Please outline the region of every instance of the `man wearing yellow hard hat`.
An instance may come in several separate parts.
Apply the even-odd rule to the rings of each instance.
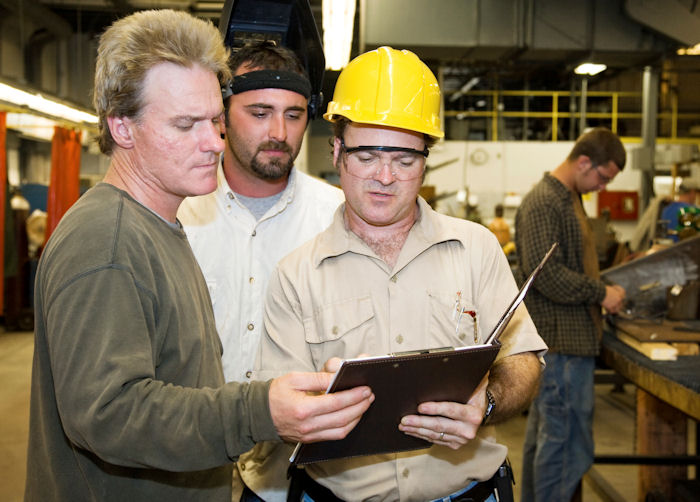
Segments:
[[[432,71],[413,53],[384,47],[358,56],[341,72],[325,118],[334,124],[333,159],[347,201],[336,211],[332,226],[282,260],[270,280],[265,316],[265,328],[257,363],[260,379],[288,370],[321,370],[331,358],[349,358],[449,346],[481,345],[518,291],[505,256],[494,235],[481,225],[435,213],[419,195],[430,147],[443,136],[440,121],[440,90]],[[494,366],[466,403],[430,402],[419,404],[419,415],[405,416],[398,429],[433,444],[427,448],[405,452],[330,460],[307,465],[305,469],[293,469],[292,500],[316,501],[339,500],[493,500],[496,480],[508,491],[511,481],[502,468],[508,448],[496,442],[492,425],[518,413],[530,403],[541,369],[540,356],[546,348],[524,307],[520,309],[500,339],[503,345]]]

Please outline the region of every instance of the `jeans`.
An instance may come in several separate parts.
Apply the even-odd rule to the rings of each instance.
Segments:
[[[449,502],[455,497],[467,493],[473,486],[478,483],[475,481],[470,483],[467,487],[449,496],[431,501],[432,502]],[[491,494],[484,502],[497,502],[495,495]]]
[[[548,353],[545,357],[546,366],[542,376],[539,393],[529,409],[523,455],[521,502],[569,501],[583,476],[593,463],[594,450],[593,435],[594,379],[595,358]]]

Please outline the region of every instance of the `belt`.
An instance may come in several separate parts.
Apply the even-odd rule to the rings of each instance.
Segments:
[[[304,493],[316,502],[344,502],[343,499],[338,498],[327,488],[318,483],[308,475],[305,469],[299,468],[291,467],[289,473],[292,478],[288,495],[288,502],[300,502]],[[504,464],[491,479],[477,483],[467,490],[453,495],[448,498],[451,502],[484,502],[493,494],[496,487],[496,477],[502,477],[504,466],[510,469],[509,464]],[[510,483],[510,477],[507,482]]]
[[[291,466],[287,473],[291,476],[290,489],[289,487],[287,502],[300,502],[304,493],[316,502],[344,502],[343,500],[335,496],[332,491],[318,483],[309,476],[305,469]]]
[[[467,490],[457,494],[449,496],[449,502],[483,502],[493,495],[495,486],[491,479],[489,480],[477,483]]]

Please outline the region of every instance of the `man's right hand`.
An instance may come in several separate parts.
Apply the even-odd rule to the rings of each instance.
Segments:
[[[625,291],[620,285],[614,285],[610,286],[606,286],[606,293],[605,297],[601,303],[601,306],[606,309],[608,313],[614,314],[618,313],[622,309],[625,297]]]
[[[333,373],[291,373],[272,380],[269,392],[269,400],[272,419],[280,437],[287,441],[309,443],[318,441],[343,439],[354,427],[375,398],[369,387],[363,386],[330,394],[324,394],[333,377]]]

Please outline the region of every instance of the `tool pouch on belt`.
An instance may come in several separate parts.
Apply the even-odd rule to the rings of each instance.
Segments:
[[[514,498],[513,487],[515,483],[512,469],[509,461],[507,458],[499,468],[493,478],[494,486],[498,493],[498,498],[499,502],[513,502]]]

